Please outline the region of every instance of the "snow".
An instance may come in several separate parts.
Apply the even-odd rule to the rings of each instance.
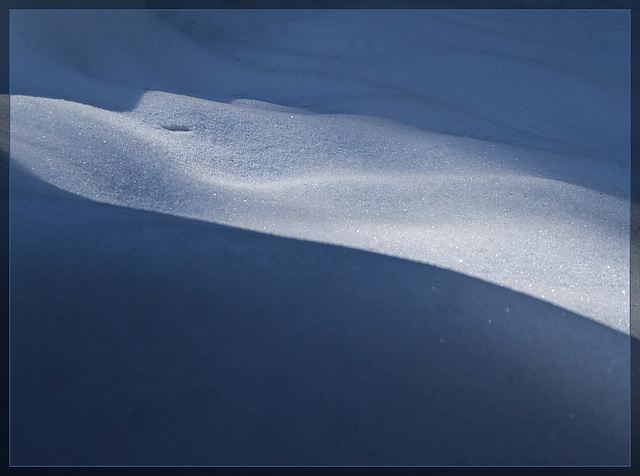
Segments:
[[[338,10],[130,11],[12,10],[10,19],[11,141],[11,406],[12,464],[151,465],[336,465],[575,464],[626,465],[629,461],[629,15],[627,11],[531,10]]]

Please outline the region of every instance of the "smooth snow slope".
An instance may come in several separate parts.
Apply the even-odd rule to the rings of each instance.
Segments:
[[[628,333],[629,322],[629,253],[628,18],[624,12],[237,11],[233,12],[46,12],[15,12],[12,25],[13,157],[50,183],[91,199],[233,225],[282,235],[352,246],[443,266],[539,297]],[[523,23],[535,23],[539,31],[519,32]]]
[[[629,199],[629,16],[625,11],[11,11],[11,61],[13,456],[18,463],[145,464],[624,464],[628,461]],[[414,261],[280,238],[270,234],[356,248]]]

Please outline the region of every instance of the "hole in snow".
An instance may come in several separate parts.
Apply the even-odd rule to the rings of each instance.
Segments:
[[[191,131],[191,128],[187,127],[188,126],[176,125],[162,125],[161,127],[165,129],[170,131],[181,132],[187,132]]]

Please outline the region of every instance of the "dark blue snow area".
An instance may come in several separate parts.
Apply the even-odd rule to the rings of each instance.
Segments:
[[[22,195],[13,210],[13,235],[30,238],[12,242],[12,464],[147,465],[522,465],[625,465],[629,458],[629,337],[543,301],[448,270],[354,249],[283,238],[202,222],[91,202],[39,185],[40,190]],[[27,218],[37,213],[50,218],[36,222]]]

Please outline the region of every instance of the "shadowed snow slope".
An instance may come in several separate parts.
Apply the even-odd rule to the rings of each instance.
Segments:
[[[628,462],[629,372],[629,14],[624,11],[126,11],[11,11],[12,454],[15,463],[190,464],[624,464]]]
[[[13,234],[25,238],[12,242],[12,309],[12,443],[14,464],[620,464],[628,463],[629,401],[629,344],[625,335],[541,301],[458,273],[422,264],[335,246],[292,240],[191,220],[106,205],[71,196],[43,184],[15,177]],[[42,217],[38,222],[24,218],[35,214]]]

